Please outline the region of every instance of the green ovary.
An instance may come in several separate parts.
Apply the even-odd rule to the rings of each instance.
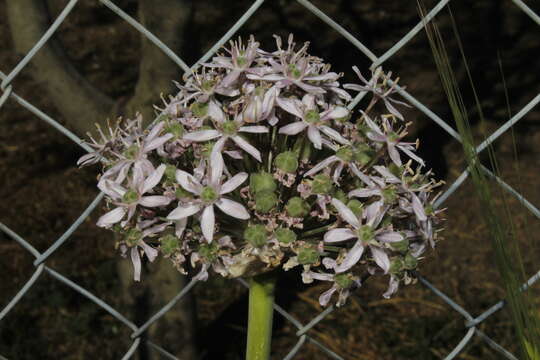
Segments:
[[[217,192],[211,187],[207,186],[203,188],[201,192],[200,197],[204,202],[209,203],[213,202],[213,201],[217,200],[218,196]]]

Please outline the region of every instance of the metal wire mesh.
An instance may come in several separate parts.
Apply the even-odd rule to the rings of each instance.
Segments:
[[[31,244],[0,222],[0,229],[34,256],[35,271],[31,277],[0,313],[0,321],[4,318],[42,276],[45,271],[54,278],[90,300],[133,331],[131,335],[132,343],[121,359],[129,359],[141,344],[141,335],[164,315],[187,293],[197,284],[193,279],[172,299],[141,326],[137,326],[123,315],[95,295],[46,265],[46,260],[61,246],[67,241],[80,224],[84,221],[103,198],[104,194],[100,192],[74,223],[43,253],[38,252]],[[92,151],[81,139],[39,109],[16,94],[11,83],[28,63],[51,37],[77,4],[79,0],[71,0],[41,38],[8,75],[0,71],[1,85],[0,110],[8,99],[14,100],[39,118],[55,128],[87,151]],[[438,289],[425,278],[418,275],[420,282],[444,301],[447,305],[465,318],[466,333],[462,339],[445,358],[449,360],[459,355],[475,335],[506,358],[516,360],[515,356],[478,329],[479,324],[504,307],[506,302],[501,300],[477,317],[473,317],[469,312]],[[339,24],[307,0],[295,0],[300,4],[342,35],[372,61],[372,68],[381,65],[401,49],[423,29],[425,21],[429,23],[451,0],[442,0],[428,12],[424,20],[420,22],[395,44],[383,54],[378,56]],[[161,50],[185,72],[191,72],[208,59],[239,30],[264,2],[264,0],[255,1],[226,34],[191,67],[142,25],[109,0],[98,0],[131,25]],[[285,360],[292,359],[306,342],[311,342],[332,358],[342,360],[343,358],[309,335],[309,331],[335,309],[332,305],[324,310],[307,324],[302,324],[277,304],[273,308],[299,330],[295,333],[299,340],[285,357]],[[534,108],[540,101],[540,93],[476,148],[477,154],[482,151]],[[457,140],[461,141],[459,134],[442,119],[401,87],[395,86],[402,97],[436,123]],[[540,219],[540,210],[515,190],[486,168],[482,167],[488,176],[492,178],[504,189],[519,200],[535,216]],[[434,206],[439,207],[462,185],[469,175],[469,170],[465,169],[461,174],[437,201]],[[535,22],[540,26],[540,17],[521,0],[510,0]],[[145,340],[151,348],[166,358],[178,359],[159,345],[149,340]],[[523,290],[540,279],[540,270],[523,285]],[[353,109],[366,94],[360,92],[349,107]],[[240,280],[244,286],[248,286],[245,281]],[[0,359],[7,359],[0,354]]]

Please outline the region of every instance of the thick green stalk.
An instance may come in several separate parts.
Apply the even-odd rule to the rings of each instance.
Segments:
[[[272,332],[274,293],[276,279],[276,275],[271,273],[254,276],[250,281],[249,300],[248,331],[247,342],[246,360],[266,360],[270,359],[270,348]]]

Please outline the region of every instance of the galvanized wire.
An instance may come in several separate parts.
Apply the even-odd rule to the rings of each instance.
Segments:
[[[20,245],[36,258],[33,264],[37,269],[19,291],[0,312],[0,322],[37,282],[41,280],[44,272],[90,300],[133,331],[131,335],[132,342],[121,359],[129,359],[141,344],[141,335],[153,324],[163,316],[196,285],[197,281],[193,280],[188,284],[172,299],[142,325],[138,326],[97,296],[46,265],[47,259],[60,247],[69,240],[71,235],[99,204],[103,197],[103,193],[99,193],[73,224],[47,249],[41,254],[26,240],[0,222],[0,230]],[[93,151],[82,140],[55,120],[14,92],[11,84],[21,71],[52,36],[77,4],[79,0],[70,0],[45,33],[26,55],[7,75],[0,71],[0,110],[10,98],[50,125],[87,151]],[[516,360],[515,356],[478,329],[478,325],[505,306],[506,302],[502,299],[477,317],[473,317],[467,310],[437,288],[423,276],[417,274],[421,283],[439,297],[452,309],[465,318],[465,335],[444,359],[452,359],[459,355],[475,335],[507,359]],[[376,68],[393,56],[421,31],[425,24],[437,16],[450,0],[441,0],[427,13],[426,18],[421,21],[393,46],[380,56],[376,55],[357,38],[338,23],[307,0],[296,1],[339,33],[371,60],[371,69]],[[223,37],[194,64],[190,67],[157,37],[110,0],[99,0],[108,8],[131,25],[145,37],[159,48],[186,73],[192,72],[202,63],[206,61],[242,27],[266,0],[256,0]],[[308,341],[334,359],[343,360],[342,357],[309,335],[311,329],[336,309],[331,305],[305,325],[300,322],[276,303],[274,310],[297,328],[297,342],[284,359],[292,359]],[[397,91],[403,98],[436,123],[451,136],[461,142],[459,134],[446,122],[401,87],[396,86]],[[540,101],[540,93],[475,149],[479,153],[533,109]],[[540,211],[519,193],[486,168],[482,167],[485,172],[536,216],[540,219]],[[462,173],[437,201],[434,206],[439,207],[467,180],[469,172],[467,168]],[[539,25],[540,17],[521,0],[510,0]],[[147,339],[149,347],[168,359],[178,359],[152,340]],[[523,284],[524,289],[536,282],[540,277],[540,271]],[[366,94],[360,92],[349,107],[352,109]],[[239,279],[244,286],[248,286],[244,280]],[[0,360],[8,359],[0,354]]]

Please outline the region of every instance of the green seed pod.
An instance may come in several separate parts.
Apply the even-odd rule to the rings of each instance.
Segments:
[[[277,239],[280,243],[286,244],[290,244],[296,241],[297,237],[296,233],[293,231],[289,229],[283,228],[279,228],[275,230],[275,235]]]
[[[316,249],[309,247],[301,248],[297,256],[298,260],[299,263],[303,265],[312,264],[318,263],[320,255],[319,253]]]
[[[408,239],[404,239],[404,240],[397,242],[390,243],[391,247],[395,250],[403,253],[407,252],[409,247],[409,241]]]
[[[252,173],[250,176],[250,188],[251,192],[255,194],[262,191],[268,191],[272,192],[276,190],[277,186],[276,182],[271,174],[266,172],[261,172],[257,173]]]
[[[344,203],[347,203],[348,198],[346,194],[343,190],[339,189],[334,192],[333,197],[339,200]]]
[[[404,265],[403,261],[399,258],[396,258],[391,261],[391,262],[389,270],[389,273],[394,274],[400,274],[404,267]]]
[[[363,209],[363,203],[360,201],[356,199],[350,199],[352,200],[348,201],[347,206],[355,215],[359,217],[362,215]]]
[[[346,289],[351,287],[353,283],[353,278],[352,274],[348,273],[344,273],[340,274],[336,274],[334,277],[334,280],[337,285],[342,289]]]
[[[313,193],[318,194],[327,194],[331,192],[332,188],[332,179],[327,175],[323,174],[319,174],[314,177],[314,178],[312,182],[312,189]]]
[[[362,151],[359,151],[354,154],[354,160],[360,164],[361,166],[365,166],[366,165],[371,161],[372,157],[372,156],[370,153]]]
[[[292,151],[286,151],[277,155],[274,162],[276,167],[282,171],[289,173],[293,173],[297,170],[298,166],[298,157],[296,153]]]
[[[177,168],[173,165],[169,165],[171,164],[167,165],[164,173],[166,180],[173,181],[177,180],[176,179],[176,172]]]
[[[413,256],[412,254],[408,253],[405,257],[403,261],[404,267],[409,270],[412,270],[416,268],[418,264],[418,259]]]
[[[208,104],[206,103],[194,102],[190,107],[190,109],[195,117],[202,118],[206,116],[208,112]]]
[[[396,189],[394,186],[390,186],[382,190],[382,195],[384,200],[386,204],[392,204],[396,201],[398,197]]]
[[[160,248],[161,252],[165,255],[170,255],[174,253],[175,251],[179,249],[179,242],[177,237],[171,234],[169,234],[159,239],[161,244]]]
[[[278,199],[277,195],[273,192],[269,191],[261,191],[255,194],[255,209],[259,212],[266,213],[270,211],[278,203]]]
[[[250,225],[245,229],[244,234],[244,239],[254,247],[259,248],[266,244],[268,238],[266,229],[263,225],[257,224],[253,224],[255,225]]]
[[[191,198],[192,196],[192,194],[186,190],[181,187],[178,187],[175,191],[175,195],[177,199],[187,198]]]
[[[336,156],[342,160],[346,162],[348,162],[352,160],[354,155],[354,153],[353,149],[349,146],[343,146],[336,152]]]
[[[285,208],[288,214],[289,215],[293,217],[303,217],[307,215],[310,209],[310,208],[309,204],[305,202],[302,198],[298,197],[292,197],[287,203]]]

